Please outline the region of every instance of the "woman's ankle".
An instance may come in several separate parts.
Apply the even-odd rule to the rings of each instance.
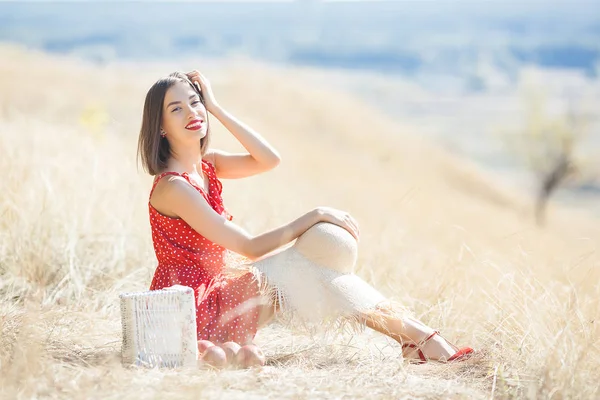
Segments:
[[[431,359],[438,360],[443,359],[447,359],[453,355],[456,351],[444,338],[437,334],[422,346],[422,350],[425,356]]]

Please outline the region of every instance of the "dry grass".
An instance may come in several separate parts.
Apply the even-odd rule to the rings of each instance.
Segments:
[[[0,394],[6,398],[211,398],[597,398],[600,394],[596,367],[600,362],[598,309],[600,264],[598,253],[600,234],[597,222],[575,211],[552,209],[548,228],[536,229],[521,196],[500,188],[468,164],[452,158],[356,100],[323,89],[306,87],[292,72],[248,65],[243,68],[189,61],[175,66],[181,69],[205,65],[221,103],[265,135],[279,148],[285,162],[276,170],[259,177],[225,183],[225,200],[236,220],[254,233],[286,222],[318,204],[349,210],[360,222],[362,234],[357,272],[391,297],[411,307],[417,315],[455,341],[482,349],[479,357],[463,364],[412,366],[401,362],[397,345],[375,333],[329,337],[290,331],[276,323],[261,331],[256,340],[268,353],[268,367],[242,371],[167,371],[128,369],[120,367],[120,320],[117,295],[122,291],[147,289],[155,266],[146,207],[150,179],[136,168],[135,151],[143,97],[154,79],[174,69],[171,65],[110,65],[101,68],[3,46],[0,68],[0,194]],[[214,123],[214,145],[235,150],[236,146],[228,133]]]

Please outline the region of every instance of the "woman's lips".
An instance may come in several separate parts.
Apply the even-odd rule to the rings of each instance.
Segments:
[[[202,128],[203,121],[201,120],[192,120],[187,126],[186,124],[186,129],[190,130],[194,130],[194,131],[198,130]]]

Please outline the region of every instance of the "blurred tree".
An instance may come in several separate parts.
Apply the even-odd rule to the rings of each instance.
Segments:
[[[579,150],[587,134],[591,120],[591,115],[584,112],[581,104],[570,100],[566,111],[556,112],[553,116],[548,111],[548,97],[538,85],[523,85],[523,95],[525,102],[525,114],[524,127],[507,135],[510,149],[535,175],[538,186],[535,207],[535,217],[538,225],[544,225],[546,217],[546,209],[549,198],[559,187],[570,179],[580,178],[585,168],[586,160],[582,158]]]

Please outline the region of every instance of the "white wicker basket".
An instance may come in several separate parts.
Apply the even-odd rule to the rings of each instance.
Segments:
[[[198,355],[195,304],[193,290],[188,287],[176,285],[161,290],[120,294],[123,337],[122,348],[122,358],[123,364],[150,367],[196,367]]]

